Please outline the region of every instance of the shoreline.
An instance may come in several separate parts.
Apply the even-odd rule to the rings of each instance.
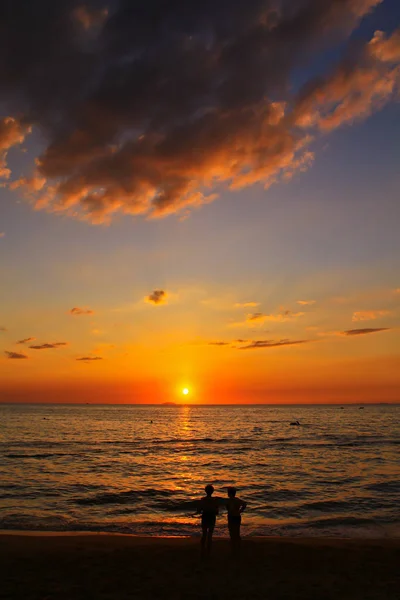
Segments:
[[[21,530],[14,530],[0,529],[0,539],[7,537],[52,538],[56,537],[65,538],[74,538],[79,537],[84,538],[103,537],[131,539],[139,541],[154,540],[162,540],[166,541],[183,540],[199,542],[201,534],[200,530],[197,534],[189,535],[148,535],[129,533],[78,530],[74,531]],[[367,542],[376,542],[383,543],[392,541],[397,543],[400,547],[400,536],[367,536],[363,537],[357,536],[261,536],[242,535],[242,543],[253,542],[279,542],[314,543],[354,542],[360,544]],[[212,540],[224,542],[229,541],[228,535],[214,535]]]

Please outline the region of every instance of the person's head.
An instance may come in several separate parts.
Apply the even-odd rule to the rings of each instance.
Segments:
[[[205,486],[205,491],[208,497],[212,495],[214,491],[214,487],[210,484],[209,484]]]
[[[229,486],[227,491],[230,498],[234,498],[236,495],[236,491],[237,491],[235,487],[231,486]]]

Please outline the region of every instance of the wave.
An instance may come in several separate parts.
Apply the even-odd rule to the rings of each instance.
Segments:
[[[167,497],[171,496],[173,492],[165,490],[147,489],[148,490],[135,491],[133,490],[121,492],[113,492],[98,494],[94,496],[75,499],[74,502],[79,505],[91,505],[124,504],[136,502],[145,498],[157,498],[158,496]]]

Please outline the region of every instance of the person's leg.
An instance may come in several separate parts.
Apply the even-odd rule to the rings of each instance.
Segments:
[[[239,551],[240,547],[240,524],[241,523],[236,520],[235,521],[230,523],[229,529],[231,540],[232,549],[232,553],[236,555]]]
[[[201,555],[203,558],[205,554],[206,544],[208,533],[208,529],[207,525],[202,523],[202,528],[201,547]]]
[[[209,556],[211,552],[212,540],[213,533],[214,529],[214,525],[211,525],[208,530],[207,541],[207,555]]]

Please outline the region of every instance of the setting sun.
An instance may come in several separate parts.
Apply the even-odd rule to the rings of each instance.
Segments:
[[[188,395],[189,393],[189,389],[187,388],[183,388],[182,390],[182,394],[184,395]]]

